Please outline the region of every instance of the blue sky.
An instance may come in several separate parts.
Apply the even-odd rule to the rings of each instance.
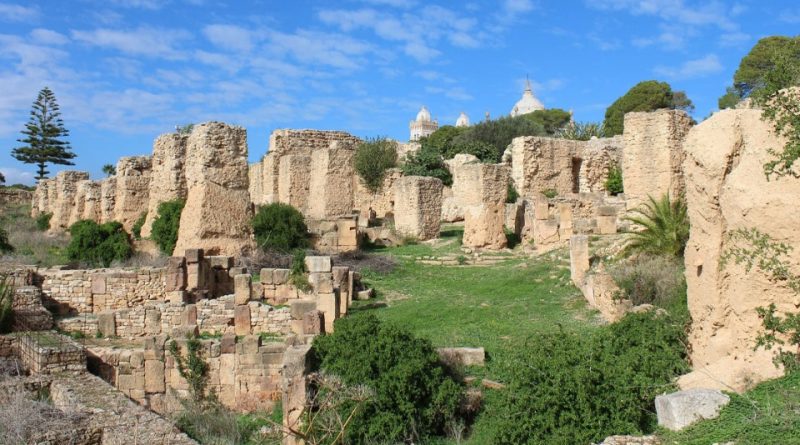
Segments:
[[[125,156],[151,153],[153,139],[180,124],[217,120],[247,127],[250,161],[258,160],[267,150],[269,133],[276,128],[342,129],[359,136],[385,136],[407,141],[409,122],[423,103],[442,124],[453,124],[462,110],[475,122],[489,112],[494,118],[509,113],[529,74],[535,93],[546,106],[574,110],[576,121],[601,121],[606,107],[638,81],[650,79],[669,81],[675,89],[685,90],[696,105],[695,118],[700,120],[712,112],[743,55],[764,35],[796,35],[800,26],[800,4],[795,0],[692,1],[688,0],[585,0],[565,1],[523,0],[473,1],[372,0],[329,1],[227,0],[77,0],[0,2],[0,142],[7,154],[15,145],[37,92],[46,84],[55,90],[77,159],[75,167],[99,179],[101,166]],[[10,182],[32,183],[33,168],[2,154],[0,168]]]

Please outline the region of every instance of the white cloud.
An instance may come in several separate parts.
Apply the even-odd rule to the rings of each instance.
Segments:
[[[525,13],[530,11],[534,9],[534,3],[530,0],[505,0],[503,3],[503,7],[505,11],[512,14],[516,14]]]
[[[39,17],[39,10],[35,7],[28,7],[16,4],[6,3],[0,3],[0,19],[8,21],[23,22],[33,20]]]
[[[784,22],[794,24],[800,23],[800,9],[792,10],[787,9],[783,11],[779,14],[779,19]]]
[[[733,32],[731,33],[725,33],[720,36],[720,44],[723,46],[736,46],[745,43],[749,42],[752,38],[749,34],[741,32]]]
[[[254,44],[254,35],[250,30],[234,25],[227,25],[218,24],[206,26],[203,30],[203,33],[210,42],[223,49],[246,53],[252,51]]]
[[[143,9],[156,10],[160,9],[168,3],[170,3],[166,0],[110,0],[110,3],[123,7],[128,8],[139,8]]]
[[[168,29],[161,29],[145,27],[140,27],[134,30],[126,31],[107,28],[101,28],[90,31],[72,30],[72,39],[94,46],[117,50],[127,54],[151,57],[160,57],[170,59],[182,59],[187,56],[176,47],[180,41],[187,40],[190,36],[187,32]]]
[[[69,39],[65,36],[57,32],[51,30],[40,28],[38,28],[31,31],[31,38],[37,43],[48,45],[63,45],[69,42]]]
[[[722,71],[723,67],[718,57],[713,53],[701,58],[687,61],[678,67],[657,66],[653,71],[657,74],[675,80],[681,80],[702,77]]]
[[[16,168],[4,167],[0,167],[0,171],[5,177],[5,184],[9,185],[13,184],[17,184],[34,185],[36,181],[34,173],[30,171],[24,171]]]

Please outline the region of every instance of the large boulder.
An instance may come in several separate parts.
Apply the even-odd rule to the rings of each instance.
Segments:
[[[681,378],[679,383],[683,389],[697,387],[743,390],[750,384],[781,375],[772,362],[773,352],[760,349],[754,352],[755,340],[763,325],[755,309],[775,304],[779,312],[796,311],[800,297],[780,283],[776,283],[756,268],[748,272],[741,266],[730,263],[720,268],[720,258],[732,245],[730,234],[738,229],[755,228],[779,241],[792,246],[800,246],[800,232],[797,228],[800,212],[797,200],[800,195],[800,179],[789,177],[767,179],[764,173],[764,164],[774,158],[768,150],[782,148],[785,142],[775,135],[769,122],[762,120],[762,111],[751,109],[722,110],[690,131],[685,142],[686,158],[683,165],[691,231],[685,255],[688,301],[692,322],[690,337],[691,355],[694,372]],[[786,257],[791,273],[800,274],[800,252],[796,249]]]
[[[700,420],[718,418],[721,409],[730,402],[730,397],[718,390],[697,388],[665,395],[657,396],[655,402],[658,424],[663,427],[675,431],[679,431]]]
[[[249,193],[246,132],[245,128],[230,126],[216,121],[195,126],[187,141],[186,156],[187,200],[180,219],[180,227],[174,255],[178,256],[188,249],[202,249],[210,255],[238,256],[251,247],[251,228],[249,222],[252,217]]]

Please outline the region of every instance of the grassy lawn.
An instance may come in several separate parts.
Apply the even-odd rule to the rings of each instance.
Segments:
[[[664,444],[699,445],[734,442],[738,445],[757,445],[772,444],[793,445],[800,444],[800,372],[782,378],[762,383],[752,390],[740,395],[730,393],[731,401],[722,411],[717,419],[701,422],[681,432],[664,432],[660,434]]]

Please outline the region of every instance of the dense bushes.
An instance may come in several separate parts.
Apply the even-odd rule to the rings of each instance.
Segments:
[[[132,227],[131,231],[133,236],[137,240],[141,240],[141,230],[144,225],[147,216],[147,212],[143,212],[140,216],[135,222]]]
[[[262,249],[267,250],[288,251],[298,248],[305,248],[308,244],[308,230],[302,214],[289,204],[273,203],[259,208],[251,221],[257,244]]]
[[[314,341],[313,350],[320,369],[329,374],[337,375],[348,385],[366,384],[375,394],[357,411],[343,442],[352,444],[418,442],[430,437],[443,434],[447,423],[457,418],[462,389],[440,363],[437,354],[428,340],[417,338],[409,332],[394,325],[381,323],[374,315],[348,317],[336,321],[336,331],[331,335],[317,337]],[[350,407],[346,402],[340,409],[347,412]]]
[[[421,148],[407,156],[402,167],[403,174],[406,176],[428,176],[438,178],[447,186],[452,185],[452,177],[445,165],[443,156],[437,149],[428,145],[423,141]]]
[[[0,225],[0,254],[9,253],[15,250],[13,246],[10,243],[8,234],[4,228]]]
[[[621,262],[610,267],[609,271],[615,282],[619,286],[624,297],[631,300],[634,305],[651,304],[664,308],[673,307],[677,304],[685,304],[686,284],[682,261],[672,256],[655,256],[641,255],[634,259]]]
[[[648,202],[632,211],[625,219],[638,227],[629,233],[629,238],[625,249],[626,253],[641,253],[655,255],[682,256],[689,237],[690,228],[686,204],[681,197],[671,201],[667,193],[657,200],[650,196]]]
[[[487,408],[478,423],[488,443],[499,444],[545,443],[564,444],[582,444],[598,442],[611,434],[634,434],[651,431],[655,425],[654,400],[656,395],[671,389],[673,379],[687,370],[684,327],[682,321],[672,321],[669,317],[646,314],[630,314],[618,323],[602,328],[593,335],[581,335],[561,332],[548,334],[529,340],[527,345],[519,350],[503,371],[507,386],[496,394],[491,409]]]
[[[358,146],[355,156],[354,163],[354,168],[363,181],[366,186],[370,191],[375,192],[381,188],[386,170],[395,166],[397,162],[397,143],[384,138],[365,141]]]
[[[152,223],[151,234],[151,238],[165,255],[172,255],[177,241],[182,211],[185,203],[183,200],[174,200],[161,203],[157,209],[157,216]]]
[[[35,222],[36,228],[40,231],[47,231],[50,227],[50,221],[52,217],[52,213],[41,213],[36,217]]]
[[[130,237],[119,222],[111,222],[100,224],[90,220],[81,220],[72,225],[69,230],[71,239],[66,251],[68,260],[85,262],[93,266],[109,267],[113,261],[117,260],[121,261],[130,258],[133,253]]]
[[[608,175],[606,180],[604,184],[606,190],[610,195],[615,196],[624,192],[624,187],[623,182],[622,171],[618,164],[614,164],[608,171]]]

